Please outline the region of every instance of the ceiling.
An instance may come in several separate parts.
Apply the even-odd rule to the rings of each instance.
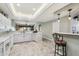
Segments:
[[[25,19],[23,20],[27,19],[25,20],[29,21],[33,19],[39,15],[39,13],[42,13],[40,12],[46,8],[46,7],[50,5],[51,4],[38,3],[19,3],[19,7],[18,4],[13,4],[15,3],[11,4],[6,4],[10,7],[9,8],[12,12],[15,17],[15,20],[17,17],[18,20]]]
[[[78,8],[79,4],[75,3],[77,4],[67,3],[18,3],[20,4],[14,3],[10,3],[12,4],[7,3],[3,3],[1,4],[0,2],[0,7],[4,12],[8,14],[11,19],[13,19],[18,22],[20,21],[21,23],[22,21],[26,22],[24,21],[28,22],[26,21],[31,22],[45,22],[49,21],[54,20],[57,18],[57,14],[60,13],[61,13],[61,17],[68,15],[68,11],[66,11],[70,8],[71,8],[74,10],[71,12],[78,13],[79,7]],[[77,12],[74,12],[75,11]]]
[[[14,7],[16,12],[23,14],[29,15],[33,15],[42,5],[42,3],[18,3],[20,4],[14,3],[13,6]]]
[[[37,17],[38,20],[37,21],[43,20],[41,21],[44,22],[45,22],[53,20],[57,18],[57,13],[54,13],[60,10],[70,4],[68,3],[53,3],[50,7],[49,5],[49,9],[48,7],[39,17]]]

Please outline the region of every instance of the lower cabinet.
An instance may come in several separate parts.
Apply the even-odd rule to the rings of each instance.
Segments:
[[[3,56],[4,54],[3,47],[3,43],[1,43],[0,46],[0,56]]]
[[[7,41],[4,42],[0,44],[0,56],[8,56],[10,52],[10,42],[5,42]]]
[[[32,33],[18,33],[14,35],[14,43],[22,42],[27,41],[31,41],[32,39],[31,40],[32,36]]]
[[[10,38],[7,38],[4,42],[0,44],[0,56],[8,56],[10,53],[11,49],[13,46],[13,42],[12,37],[8,37]]]
[[[27,41],[31,41],[34,40],[40,42],[38,41],[42,41],[42,33],[18,33],[13,35],[5,38],[7,39],[3,42],[1,43],[0,44],[0,56],[8,56],[10,53],[11,48],[12,48],[14,43]]]
[[[32,35],[32,39],[38,42],[41,41],[42,41],[42,33],[40,31],[39,33],[35,33]]]
[[[24,36],[24,40],[27,41],[32,41],[32,33],[25,33]]]
[[[32,41],[33,40],[38,41],[42,41],[42,33],[41,32],[35,33],[28,32],[24,33],[17,33],[13,36],[14,38],[14,43],[22,42],[27,41]]]
[[[6,56],[10,54],[11,44],[11,39],[7,39],[4,43],[5,47],[4,48],[4,55],[6,55]]]
[[[20,33],[14,35],[14,41],[13,39],[14,43],[20,42],[23,42],[24,41],[23,37],[24,38],[23,34],[18,34]]]

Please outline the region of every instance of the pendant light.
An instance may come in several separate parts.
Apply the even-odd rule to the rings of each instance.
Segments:
[[[58,15],[58,22],[60,22],[60,13],[56,15]]]
[[[69,9],[68,12],[69,12],[68,19],[71,20],[71,13],[72,9]]]

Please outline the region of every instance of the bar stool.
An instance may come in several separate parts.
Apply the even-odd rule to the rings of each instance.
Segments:
[[[66,41],[63,40],[63,35],[61,35],[56,33],[54,34],[53,35],[54,40],[55,42],[55,50],[54,55],[57,56],[55,55],[66,56],[67,55],[66,50]]]

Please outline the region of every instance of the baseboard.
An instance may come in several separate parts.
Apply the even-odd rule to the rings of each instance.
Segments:
[[[30,40],[32,41],[28,41],[18,42],[14,42],[14,44],[19,44],[24,43],[35,42],[34,40]]]
[[[43,38],[50,40],[54,39],[53,38],[49,36],[43,36]]]

